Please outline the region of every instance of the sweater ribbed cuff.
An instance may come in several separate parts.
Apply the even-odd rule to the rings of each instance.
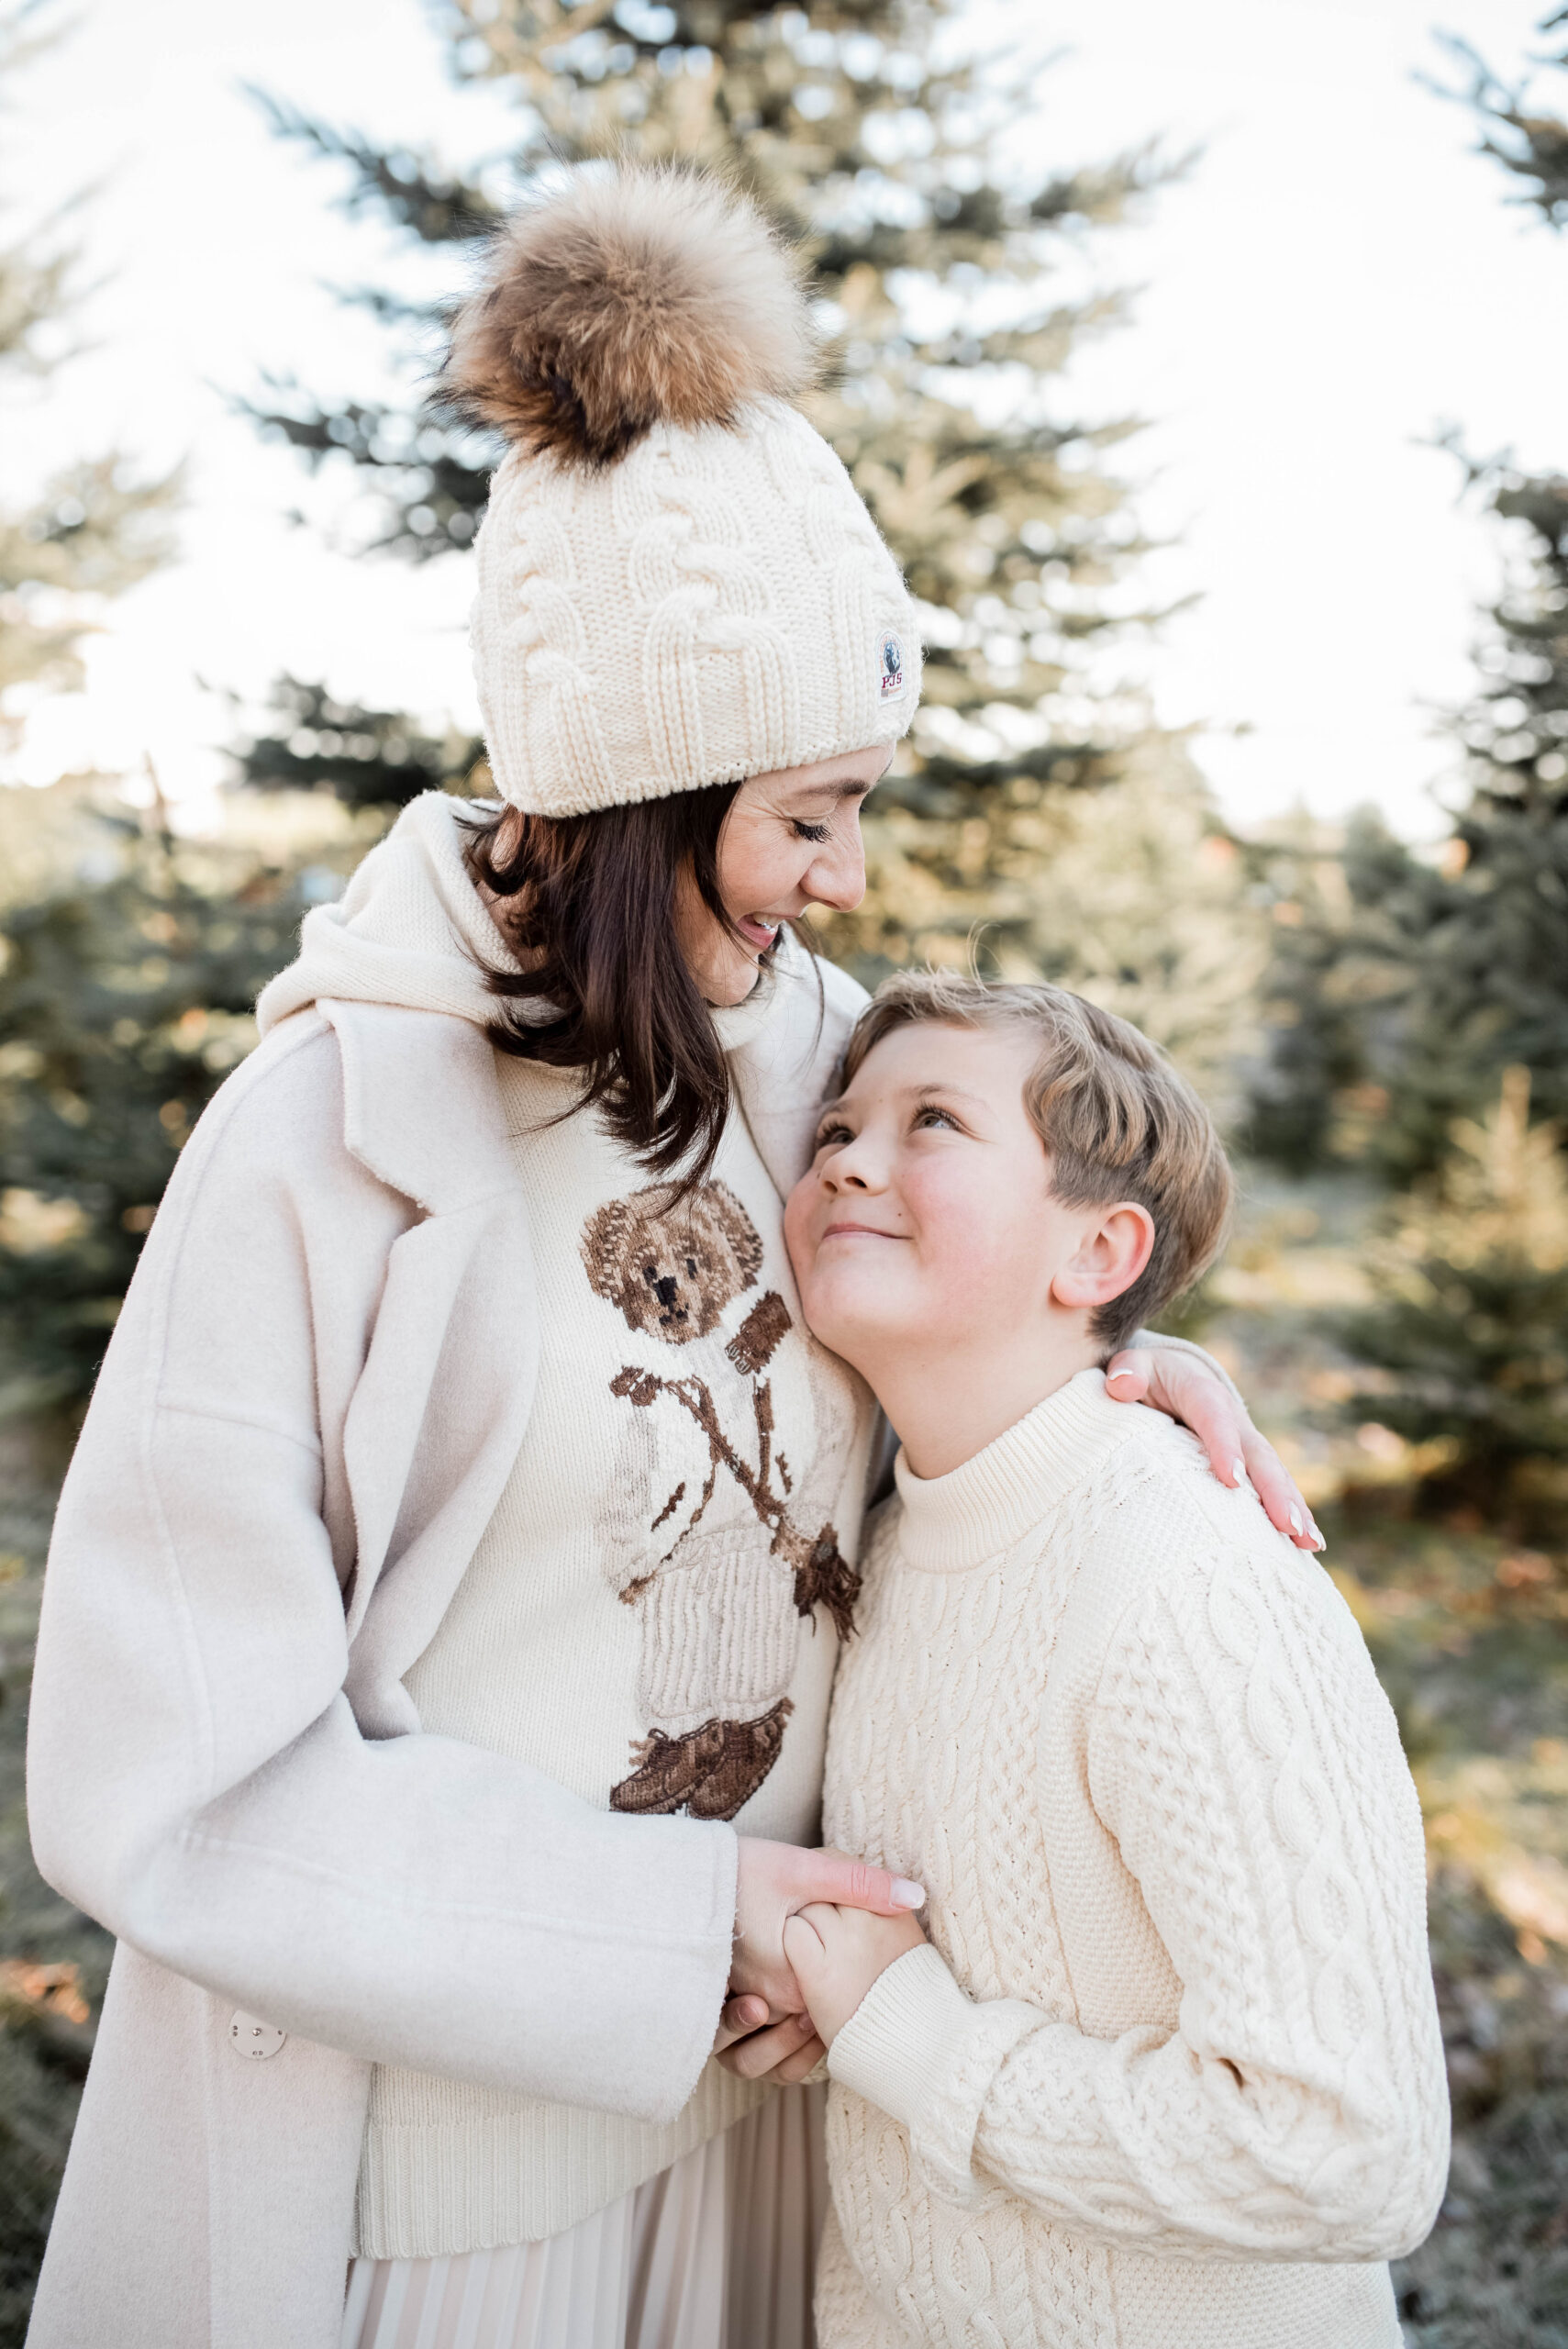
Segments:
[[[930,2123],[934,2104],[951,2094],[951,2082],[960,2067],[962,2047],[981,2020],[980,2011],[965,1995],[935,1949],[927,1943],[902,1955],[877,1978],[856,2011],[833,2040],[828,2057],[829,2076],[864,2098],[915,2133]]]
[[[996,2073],[1019,2040],[1039,2027],[1043,2018],[1025,2002],[1007,1998],[975,2003],[967,1997],[936,1951],[928,1945],[906,1954],[881,1976],[828,2049],[828,2074],[907,2128],[915,2172],[931,2190],[957,2203],[976,2206],[997,2190],[974,2166],[974,2136]]]

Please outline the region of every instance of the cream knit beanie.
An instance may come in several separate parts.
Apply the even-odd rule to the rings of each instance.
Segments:
[[[812,376],[815,338],[795,263],[748,202],[694,172],[586,165],[515,216],[495,241],[484,284],[457,317],[446,382],[450,405],[511,439],[479,537],[473,648],[492,773],[501,796],[521,809],[560,817],[822,760],[903,736],[915,714],[921,662],[914,609],[897,568],[836,454],[791,404]]]

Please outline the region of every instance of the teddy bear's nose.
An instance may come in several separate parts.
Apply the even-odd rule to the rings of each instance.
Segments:
[[[655,1293],[662,1306],[667,1309],[675,1305],[679,1293],[679,1282],[674,1276],[665,1276],[658,1279],[654,1284]]]

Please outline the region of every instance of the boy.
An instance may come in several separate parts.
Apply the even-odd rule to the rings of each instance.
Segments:
[[[1054,987],[984,985],[930,974],[892,980],[861,1019],[785,1226],[810,1327],[869,1380],[901,1438],[896,1486],[870,1542],[857,1631],[839,1669],[828,1746],[824,1840],[926,1884],[928,1926],[816,1907],[790,1922],[786,1950],[828,2056],[833,2204],[817,2289],[821,2349],[930,2343],[1015,2349],[1389,2349],[1401,2339],[1385,2264],[1425,2236],[1442,2192],[1448,2140],[1443,2061],[1427,1954],[1421,1822],[1394,1722],[1351,1618],[1325,1575],[1207,1473],[1194,1440],[1160,1415],[1111,1404],[1099,1365],[1206,1267],[1219,1248],[1231,1190],[1224,1157],[1202,1104],[1137,1030]]]

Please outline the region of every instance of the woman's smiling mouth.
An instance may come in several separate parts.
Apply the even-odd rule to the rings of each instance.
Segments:
[[[768,920],[763,918],[753,915],[737,918],[736,927],[746,942],[760,952],[765,952],[773,945],[783,923],[780,919]]]

